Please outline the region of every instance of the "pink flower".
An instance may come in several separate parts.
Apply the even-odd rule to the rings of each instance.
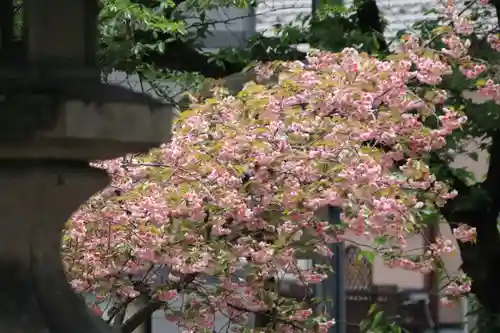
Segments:
[[[99,306],[100,305],[95,304],[94,303],[91,307],[92,312],[100,317],[102,316],[104,312]]]
[[[458,227],[453,229],[453,234],[457,240],[458,240],[462,242],[474,242],[476,239],[477,234],[476,232],[476,228],[473,228],[465,224],[460,224]]]
[[[158,294],[158,299],[162,301],[169,301],[175,299],[178,295],[178,294],[176,290],[166,290],[168,291],[163,291]]]
[[[305,268],[298,263],[302,256],[315,252],[325,256],[332,256],[329,244],[348,240],[353,235],[377,243],[372,246],[389,267],[427,274],[440,266],[442,254],[454,251],[452,240],[439,237],[423,249],[412,249],[410,239],[426,228],[427,211],[436,212],[458,193],[446,183],[438,181],[428,161],[429,153],[446,151],[450,135],[461,128],[467,119],[462,111],[453,108],[455,94],[436,87],[454,78],[457,70],[472,87],[479,76],[477,92],[487,100],[500,104],[500,85],[490,78],[486,66],[471,59],[469,36],[475,24],[451,5],[442,10],[441,34],[432,41],[405,34],[392,56],[381,60],[348,47],[341,52],[310,51],[307,64],[292,62],[262,64],[255,69],[265,84],[248,83],[240,94],[229,96],[215,88],[213,98],[201,100],[174,123],[172,141],[146,154],[92,163],[96,167],[107,170],[111,177],[111,185],[81,206],[68,223],[62,249],[66,272],[73,288],[78,292],[90,291],[107,298],[132,299],[140,295],[141,287],[146,287],[163,302],[173,301],[182,291],[184,303],[170,302],[164,311],[183,331],[197,332],[212,328],[215,313],[222,313],[235,323],[244,323],[249,312],[275,310],[295,322],[312,321],[318,323],[317,332],[326,332],[335,322],[318,318],[310,308],[289,308],[290,301],[265,302],[263,296],[283,297],[267,290],[271,277],[292,276],[305,285],[319,284],[329,274],[320,264]],[[466,277],[457,274],[442,292],[445,297],[452,299],[470,291],[471,283]],[[327,206],[342,208],[341,224],[333,226],[318,212]],[[476,229],[462,224],[452,230],[458,241],[475,241]],[[486,41],[495,50],[500,51],[500,37],[490,34]],[[295,326],[282,323],[279,332],[296,333]],[[167,270],[172,274],[165,279],[162,270]],[[216,284],[206,277],[218,278]],[[438,43],[443,49],[431,49]]]
[[[301,322],[305,321],[311,316],[313,312],[312,309],[306,309],[304,310],[296,310],[295,314],[291,316],[289,316],[289,320],[293,321],[297,321]]]

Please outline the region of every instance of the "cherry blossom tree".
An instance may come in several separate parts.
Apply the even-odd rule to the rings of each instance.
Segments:
[[[175,322],[185,331],[212,331],[215,313],[221,313],[234,323],[245,324],[248,314],[265,314],[269,318],[266,330],[285,332],[324,332],[336,322],[326,314],[316,312],[314,300],[286,297],[279,292],[280,277],[285,273],[293,275],[305,286],[320,283],[332,268],[320,265],[305,269],[298,266],[298,258],[314,253],[331,257],[330,244],[345,240],[349,232],[366,237],[389,266],[426,273],[442,266],[440,254],[454,250],[450,240],[439,237],[416,258],[407,244],[407,238],[426,230],[429,212],[435,213],[457,194],[448,184],[438,181],[429,166],[429,153],[442,154],[449,137],[467,120],[462,111],[447,104],[448,91],[436,88],[458,68],[468,80],[475,80],[487,68],[467,55],[472,22],[448,3],[442,11],[442,25],[434,31],[431,41],[404,34],[395,53],[382,60],[348,47],[339,53],[312,51],[305,62],[279,62],[259,65],[257,82],[249,82],[237,95],[230,95],[223,88],[215,89],[213,98],[196,101],[176,122],[172,141],[146,155],[94,163],[110,172],[112,184],[88,201],[69,221],[63,249],[69,279],[77,292],[94,292],[98,304],[112,298],[117,305],[108,314],[118,319],[122,307],[144,292],[151,300],[138,314],[120,324],[123,332],[131,332],[145,315],[162,308],[168,320]],[[470,281],[464,274],[454,274],[443,292],[444,297],[456,297],[470,290]],[[334,227],[315,213],[324,206],[336,206],[342,209],[342,224]],[[490,80],[477,88],[479,95],[500,102],[498,86]],[[475,229],[463,224],[453,231],[459,241],[474,241]],[[158,284],[155,278],[163,267],[171,274],[166,282]],[[443,49],[431,49],[430,44],[439,38]],[[207,277],[217,277],[218,284],[206,284]],[[279,80],[265,80],[276,74]]]

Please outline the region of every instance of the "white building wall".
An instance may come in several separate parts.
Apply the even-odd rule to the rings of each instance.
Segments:
[[[302,16],[311,14],[313,0],[268,0],[264,1],[260,1],[256,9],[256,31],[263,33],[265,35],[273,35],[273,26],[280,24],[287,24],[295,21]]]
[[[203,43],[206,48],[236,47],[243,47],[251,36],[255,33],[255,16],[251,8],[225,7],[208,11],[205,21],[213,23],[209,25],[208,33]],[[194,15],[187,20],[188,26],[193,26],[192,30],[196,30],[196,25],[202,22]]]
[[[424,13],[429,10],[436,7],[439,0],[377,0],[377,4],[388,24],[385,32],[387,37],[392,37],[400,30],[409,30],[414,23],[420,20],[424,19]],[[353,0],[346,0],[345,4],[351,4]]]

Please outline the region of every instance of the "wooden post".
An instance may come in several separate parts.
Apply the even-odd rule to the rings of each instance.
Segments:
[[[84,67],[96,65],[98,0],[25,0],[24,7],[26,34],[27,57],[31,65],[47,67]]]

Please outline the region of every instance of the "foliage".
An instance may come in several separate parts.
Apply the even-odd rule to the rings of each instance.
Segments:
[[[497,162],[500,155],[498,134],[500,109],[497,102],[488,98],[481,101],[482,97],[469,93],[478,90],[483,91],[482,95],[491,95],[497,88],[490,79],[498,78],[498,36],[499,28],[497,22],[500,11],[500,1],[470,1],[460,4],[462,16],[454,18],[458,24],[463,24],[462,34],[467,35],[468,56],[454,66],[454,74],[440,83],[439,87],[448,92],[447,103],[463,110],[468,119],[463,125],[461,131],[455,131],[447,140],[446,149],[438,156],[434,155],[431,159],[432,168],[436,171],[437,178],[450,184],[459,191],[459,196],[440,210],[452,228],[461,223],[466,223],[477,229],[478,241],[474,244],[459,244],[464,270],[472,281],[472,290],[483,309],[481,324],[488,325],[485,331],[498,330],[498,320],[485,320],[498,317],[499,309],[498,294],[490,292],[496,278],[495,268],[499,259],[497,220],[499,212],[498,202],[499,168]],[[431,38],[436,30],[446,35],[448,29],[440,27],[439,14],[433,11],[434,18],[429,18],[421,22],[417,22],[414,27],[424,39],[428,39],[432,48],[439,49],[447,43],[458,44],[458,40],[438,38]],[[466,154],[477,163],[479,150],[489,152],[489,161],[478,161],[489,164],[486,172],[477,178],[469,172],[450,163],[457,156]],[[471,152],[470,143],[478,147]]]
[[[396,322],[387,316],[382,310],[378,310],[377,305],[372,305],[368,313],[367,317],[360,325],[361,332],[366,333],[406,333]]]
[[[319,283],[330,272],[328,267],[299,268],[297,259],[314,252],[326,256],[331,255],[328,245],[357,233],[374,242],[377,253],[386,257],[387,265],[426,273],[442,263],[440,255],[453,250],[450,240],[440,238],[417,256],[406,245],[408,238],[421,232],[427,225],[426,214],[434,214],[457,195],[446,183],[438,181],[429,166],[431,153],[441,156],[447,152],[448,138],[465,123],[461,108],[447,105],[449,92],[439,88],[450,78],[458,78],[453,69],[460,67],[466,83],[487,72],[467,57],[469,45],[465,39],[471,24],[450,7],[443,10],[440,25],[429,38],[423,40],[404,34],[396,51],[384,60],[347,48],[338,53],[315,51],[308,56],[307,62],[282,62],[261,65],[258,69],[263,78],[279,72],[279,81],[262,84],[251,82],[236,96],[227,95],[221,88],[212,99],[196,102],[176,123],[172,142],[148,154],[94,164],[108,170],[114,180],[109,188],[95,196],[72,217],[64,243],[63,252],[69,277],[77,291],[93,291],[102,302],[111,298],[125,305],[141,293],[147,293],[158,308],[163,308],[168,318],[189,331],[211,331],[216,312],[223,313],[232,323],[243,323],[249,313],[268,316],[267,329],[273,331],[325,331],[334,321],[321,313],[313,313],[314,305],[306,300],[287,297],[278,292],[285,272],[304,285]],[[326,204],[343,208],[342,226],[335,229],[315,213]],[[454,297],[470,290],[470,281],[458,275],[446,286],[445,294]],[[497,100],[498,87],[488,81],[476,88],[485,98]],[[472,241],[476,230],[462,225],[455,230],[456,239]],[[168,281],[159,284],[154,278],[163,268],[171,272]],[[433,49],[433,42],[439,38],[444,43]],[[207,283],[209,276],[217,278],[217,283]]]
[[[467,314],[468,322],[470,328],[469,332],[474,333],[487,332],[492,330],[492,328],[500,327],[500,318],[498,314],[492,313],[486,310],[478,301],[473,295],[468,296],[469,306],[469,310]]]
[[[171,87],[164,85],[157,85],[159,81],[163,82],[167,81],[176,83],[186,90],[195,89],[202,81],[202,75],[215,76],[223,76],[242,69],[246,65],[240,57],[229,57],[226,50],[223,56],[204,53],[202,40],[211,34],[211,30],[216,24],[231,23],[225,19],[215,19],[207,16],[207,12],[225,6],[231,6],[239,8],[247,8],[253,4],[249,1],[241,1],[219,0],[215,1],[189,0],[148,0],[140,1],[118,0],[102,0],[99,18],[100,36],[100,65],[106,75],[114,71],[120,71],[138,76],[153,89],[147,93],[153,93],[173,103],[176,99],[172,97]]]
[[[100,55],[101,64],[106,73],[116,70],[138,75],[144,81],[154,85],[153,91],[163,98],[168,98],[171,93],[168,88],[156,86],[154,78],[162,77],[173,82],[178,82],[187,90],[196,89],[200,83],[200,75],[217,78],[226,76],[241,71],[258,61],[295,60],[304,59],[305,53],[297,51],[296,44],[307,43],[314,47],[337,52],[350,44],[366,51],[372,51],[381,47],[381,28],[377,28],[377,24],[359,16],[358,6],[347,8],[337,5],[324,5],[319,8],[316,16],[306,15],[302,17],[300,26],[295,23],[276,26],[274,38],[257,33],[252,36],[242,48],[224,48],[216,52],[207,53],[203,48],[203,39],[210,35],[215,25],[230,24],[238,18],[217,18],[207,15],[207,11],[224,6],[232,6],[238,8],[248,8],[257,6],[256,1],[232,1],[168,0],[131,2],[127,0],[103,0],[100,16]],[[367,14],[378,22],[378,11],[375,15]],[[270,8],[271,13],[276,8]]]
[[[453,1],[459,9],[454,24],[464,26],[463,34],[468,40],[469,57],[464,57],[453,68],[454,73],[442,81],[438,86],[447,92],[447,103],[464,112],[468,119],[463,125],[460,131],[455,131],[447,139],[446,148],[436,154],[431,154],[428,161],[433,172],[439,180],[444,181],[459,191],[459,196],[440,209],[438,213],[442,214],[452,229],[464,223],[468,224],[478,231],[479,241],[473,244],[458,243],[464,270],[472,280],[472,291],[483,306],[483,312],[488,312],[487,317],[497,317],[500,313],[500,293],[492,293],[496,279],[496,264],[500,258],[497,218],[500,210],[500,191],[498,191],[500,179],[500,151],[499,122],[500,108],[496,102],[488,98],[482,101],[480,96],[470,99],[478,88],[484,88],[489,78],[498,78],[498,44],[500,1],[478,1]],[[446,34],[453,26],[443,26],[443,14],[441,10],[432,9],[428,12],[426,18],[409,28],[410,32],[428,41],[428,46],[436,50],[446,47],[446,43],[458,43],[457,40],[443,40],[442,36]],[[481,324],[490,325],[486,331],[491,331],[500,326],[496,320],[482,320]],[[456,161],[459,156],[462,161],[465,155],[471,159],[461,163],[462,168],[458,168]],[[338,44],[328,42],[324,47],[336,50]],[[440,273],[445,281],[452,272],[444,271]],[[350,13],[349,21],[354,23],[357,17]],[[408,31],[399,31],[398,37],[404,36]],[[353,44],[359,49],[366,43]],[[484,152],[490,154],[487,161],[484,157]],[[469,166],[468,170],[462,167],[464,163]],[[371,36],[365,34],[368,43]],[[476,175],[472,174],[471,169],[475,171]]]
[[[371,5],[372,0],[366,0],[360,4],[347,7],[342,5],[325,5],[319,8],[314,15],[306,15],[301,18],[300,24],[294,23],[286,25],[277,30],[287,45],[287,43],[294,44],[307,42],[311,47],[330,51],[337,52],[348,46],[356,48],[359,51],[374,53],[385,51],[386,44],[381,37],[383,32],[384,24],[376,6],[370,14],[372,23],[367,20],[359,14],[359,7],[366,4]]]

